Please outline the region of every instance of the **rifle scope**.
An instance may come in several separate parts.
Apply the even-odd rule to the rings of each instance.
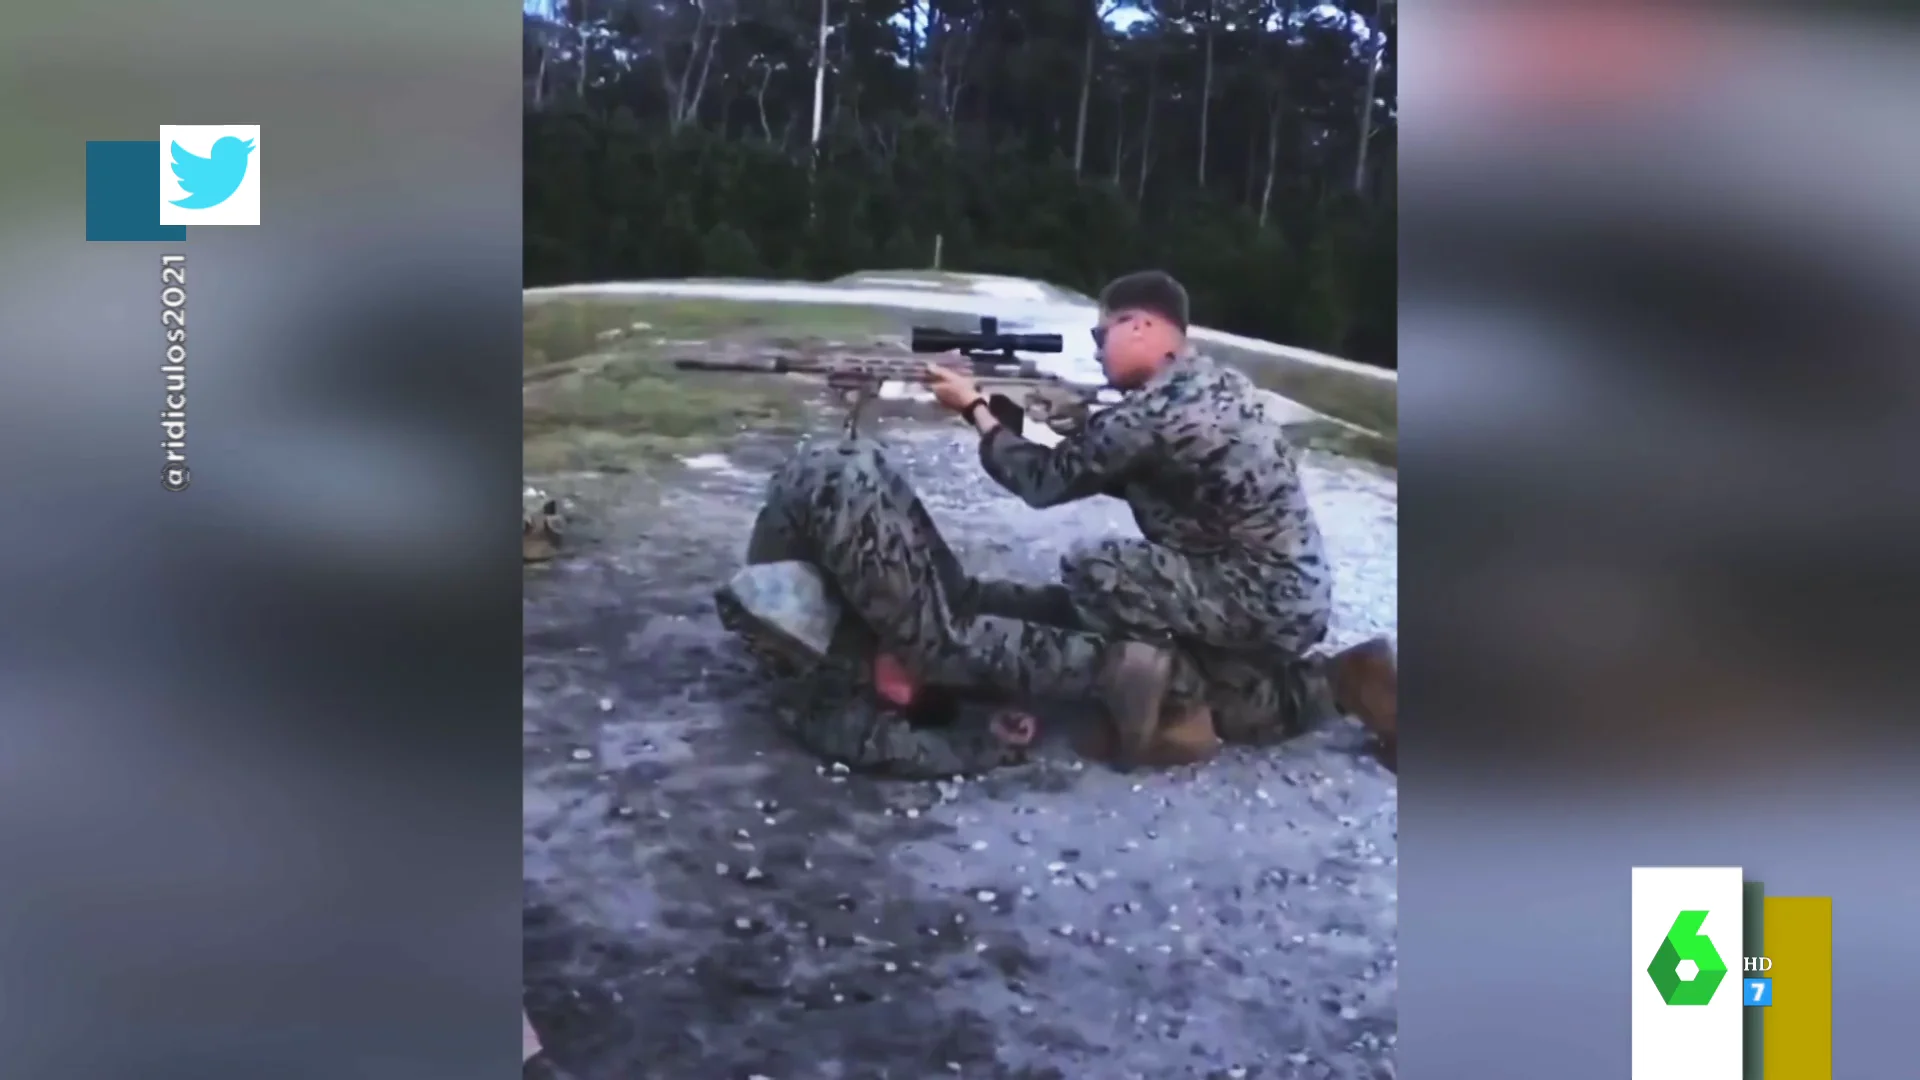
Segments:
[[[977,331],[958,331],[916,326],[911,329],[910,346],[913,353],[938,353],[954,351],[969,353],[1003,353],[1008,352],[1061,353],[1065,346],[1060,334],[1040,334],[1000,333],[996,318],[986,317],[981,319],[981,328]]]

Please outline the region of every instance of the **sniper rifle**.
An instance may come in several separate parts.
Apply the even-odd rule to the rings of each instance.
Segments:
[[[1042,369],[1018,353],[1061,353],[1065,347],[1060,334],[1001,333],[997,318],[982,317],[979,330],[972,332],[913,326],[908,344],[915,354],[959,352],[965,363],[958,365],[988,396],[992,415],[1016,434],[1021,432],[1029,408],[1056,429],[1082,422],[1095,397],[1096,388],[1080,386]],[[830,388],[840,392],[848,408],[845,431],[849,437],[856,435],[862,409],[886,382],[923,383],[925,363],[904,358],[835,356],[827,357],[777,357],[765,360],[686,358],[674,361],[676,367],[686,370],[822,376]]]

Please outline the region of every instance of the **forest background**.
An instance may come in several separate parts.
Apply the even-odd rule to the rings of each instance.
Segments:
[[[1093,294],[1112,275],[1148,266],[1171,270],[1190,288],[1196,323],[1395,368],[1396,10],[1391,0],[1312,4],[1289,0],[727,0],[527,0],[524,28],[526,285],[685,277],[823,279],[880,268],[942,269],[1027,276]]]

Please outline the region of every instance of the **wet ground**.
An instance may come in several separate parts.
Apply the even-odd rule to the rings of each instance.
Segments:
[[[1045,748],[1035,763],[980,779],[926,784],[871,780],[821,767],[766,724],[768,690],[711,614],[710,592],[737,564],[767,471],[791,443],[746,436],[726,455],[704,455],[670,471],[536,480],[587,509],[586,540],[566,559],[527,578],[525,665],[526,980],[528,1009],[555,1066],[578,1080],[747,1080],[979,1078],[1392,1077],[1396,1038],[1396,781],[1362,752],[1359,731],[1347,724],[1275,750],[1234,750],[1200,768],[1129,777],[1079,763],[1063,748]],[[899,425],[885,435],[963,559],[1012,577],[1049,578],[1072,541],[1132,528],[1123,504],[1107,499],[1036,513],[1002,493],[980,474],[972,443],[952,426]],[[1395,629],[1397,515],[1394,479],[1370,467],[1314,456],[1307,474],[1340,574],[1337,643]]]

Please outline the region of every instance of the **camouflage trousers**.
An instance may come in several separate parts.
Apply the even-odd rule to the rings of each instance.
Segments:
[[[749,545],[749,563],[803,560],[818,566],[874,637],[930,685],[1025,699],[1095,697],[1108,651],[1117,640],[1144,640],[1170,646],[1176,657],[1166,703],[1174,709],[1204,702],[1213,709],[1216,731],[1225,741],[1267,742],[1299,733],[1333,713],[1321,661],[1306,653],[1326,632],[1326,606],[1308,601],[1279,615],[1300,641],[1298,652],[1270,646],[1250,651],[1238,607],[1205,591],[1222,583],[1166,558],[1145,541],[1106,541],[1062,559],[1062,584],[1036,585],[972,577],[959,563],[906,478],[872,440],[808,443],[775,475]]]
[[[1323,658],[1310,651],[1326,637],[1331,605],[1324,578],[1191,557],[1141,539],[1110,539],[1077,549],[1061,560],[1063,588],[1076,614],[1078,624],[1111,640],[1143,641],[1172,649],[1176,659],[1166,707],[1173,710],[1203,702],[1211,708],[1216,733],[1227,742],[1264,743],[1297,735],[1336,714]],[[1273,589],[1271,575],[1285,575],[1293,587]],[[1266,570],[1267,581],[1248,580]]]
[[[852,616],[857,617],[878,647],[898,658],[926,685],[1011,698],[1087,698],[1096,694],[1108,639],[1072,625],[1073,613],[1055,589],[973,579],[965,572],[909,483],[871,439],[805,443],[775,475],[748,546],[749,564],[802,560],[822,570]]]

